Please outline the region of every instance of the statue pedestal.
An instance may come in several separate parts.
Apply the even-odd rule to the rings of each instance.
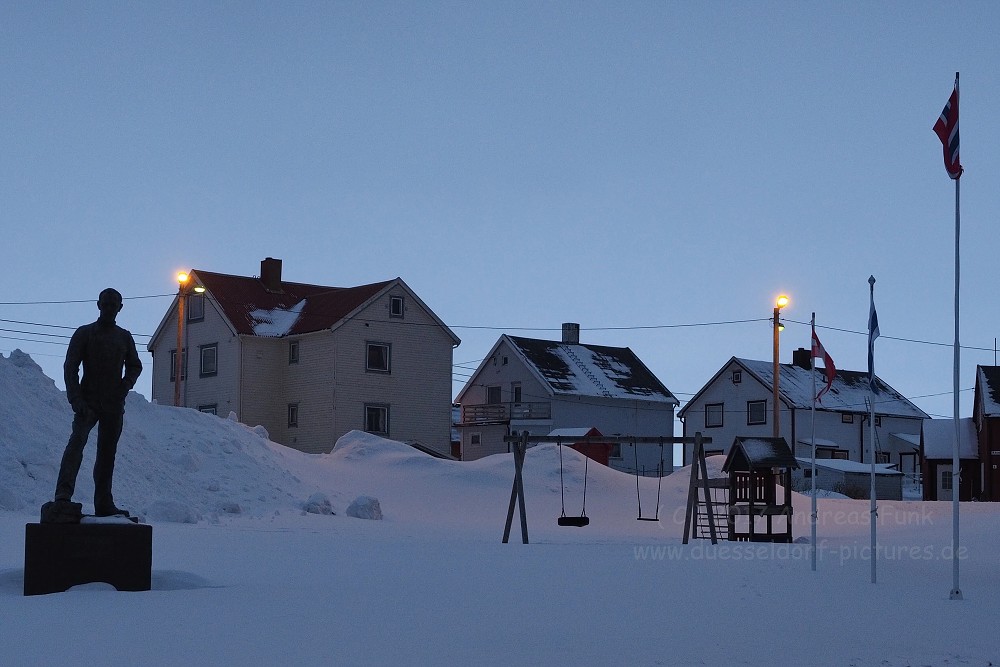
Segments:
[[[73,586],[95,582],[103,582],[113,585],[118,591],[146,591],[151,589],[152,541],[152,526],[128,522],[114,523],[84,523],[77,524],[39,523],[26,524],[25,541],[24,596],[66,591]]]

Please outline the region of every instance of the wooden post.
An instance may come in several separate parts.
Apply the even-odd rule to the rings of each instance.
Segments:
[[[519,504],[520,508],[519,516],[521,525],[522,544],[529,544],[527,529],[522,470],[528,441],[528,432],[524,431],[519,439],[512,443],[513,447],[515,473],[502,542],[508,544],[513,519],[515,504]]]

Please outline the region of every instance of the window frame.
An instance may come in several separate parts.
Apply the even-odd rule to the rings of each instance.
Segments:
[[[205,318],[205,295],[196,293],[186,295],[186,321],[190,323],[202,322]],[[194,306],[197,302],[198,306]]]
[[[371,341],[366,341],[365,367],[366,372],[386,374],[391,374],[391,344],[387,342],[369,340]],[[385,350],[384,355],[384,368],[380,367],[374,367],[371,365],[372,359],[372,350],[375,348],[380,348]]]
[[[767,399],[763,400],[751,400],[747,401],[747,425],[767,425]],[[752,406],[757,407],[761,409],[761,416],[759,420],[755,421],[752,418]]]
[[[720,403],[706,403],[705,406],[704,418],[705,428],[720,428],[724,427],[724,402]],[[710,416],[712,413],[714,408],[718,408],[718,423],[710,423]]]
[[[211,404],[199,405],[197,411],[218,416],[218,404],[216,403]]]
[[[485,387],[486,393],[485,403],[488,405],[502,405],[502,385],[488,385]],[[491,400],[495,393],[496,400]]]
[[[854,424],[854,415],[851,413],[841,413],[841,422],[847,424]]]
[[[364,427],[365,432],[386,437],[389,437],[390,429],[390,405],[382,403],[365,403],[363,413]],[[379,411],[384,416],[378,421],[382,422],[381,426],[384,426],[384,430],[375,430],[369,429],[370,424],[369,419],[370,411]]]
[[[218,375],[218,343],[212,343],[199,346],[199,378],[214,377]],[[212,355],[212,366],[211,370],[206,370],[206,359],[205,355],[210,352]]]
[[[176,348],[170,350],[170,367],[169,378],[170,382],[176,382]],[[186,368],[187,370],[187,348],[182,348],[181,371],[181,382],[186,381],[187,377]]]
[[[399,295],[390,295],[389,300],[389,318],[403,319],[405,316],[405,300],[403,296]],[[396,306],[398,303],[398,311]]]
[[[287,428],[297,428],[299,425],[299,402],[287,403]]]
[[[300,357],[300,345],[298,340],[290,340],[288,348],[288,364],[290,365],[299,363]]]

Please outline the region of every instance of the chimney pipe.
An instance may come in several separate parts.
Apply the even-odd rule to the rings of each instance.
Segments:
[[[811,350],[803,348],[799,348],[793,351],[792,364],[805,369],[811,369]]]
[[[579,344],[580,340],[580,324],[576,323],[562,323],[562,343],[569,344]]]
[[[266,289],[271,292],[282,292],[281,288],[282,260],[268,257],[261,261],[260,279]]]

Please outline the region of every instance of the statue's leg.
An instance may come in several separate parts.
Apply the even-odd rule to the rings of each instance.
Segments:
[[[75,484],[83,456],[83,451],[90,433],[97,421],[97,415],[89,411],[82,414],[74,414],[72,432],[62,458],[56,487],[55,500],[71,501],[75,490]]]
[[[119,412],[101,413],[98,429],[97,448],[94,470],[95,494],[94,501],[96,514],[100,515],[114,512],[115,506],[112,494],[112,483],[117,445],[123,426],[123,414]]]

